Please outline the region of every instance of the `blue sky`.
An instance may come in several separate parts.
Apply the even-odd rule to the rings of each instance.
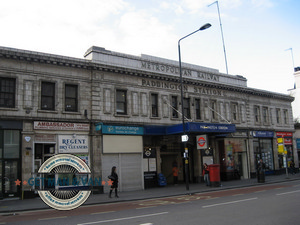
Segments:
[[[177,44],[179,39],[196,30],[206,23],[211,23],[212,27],[204,31],[199,32],[181,41],[182,61],[216,69],[222,73],[226,73],[224,54],[217,8],[217,4],[206,7],[215,0],[116,0],[112,1],[102,0],[11,0],[9,1],[1,1],[0,24],[1,29],[0,44],[2,46],[82,58],[86,50],[93,45],[103,47],[109,50],[135,55],[145,54],[174,60],[178,60],[178,51]],[[227,58],[228,72],[232,75],[241,75],[247,78],[249,87],[288,94],[287,90],[294,87],[292,52],[295,66],[300,66],[300,17],[299,13],[300,1],[296,0],[218,0],[220,10]]]

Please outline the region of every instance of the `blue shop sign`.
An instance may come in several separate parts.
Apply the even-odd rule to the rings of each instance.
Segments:
[[[298,151],[299,149],[300,151],[300,138],[297,138],[296,141]]]
[[[252,131],[253,137],[258,137],[269,138],[273,138],[274,136],[274,132],[268,131],[253,131],[253,133]]]
[[[129,126],[122,126],[106,125],[102,125],[102,133],[105,134],[111,134],[128,135],[142,135],[144,134],[144,130],[143,127]]]

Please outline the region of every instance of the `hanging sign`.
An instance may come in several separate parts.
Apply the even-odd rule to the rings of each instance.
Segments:
[[[207,135],[199,135],[196,137],[197,143],[197,149],[207,149],[208,140],[207,139]]]

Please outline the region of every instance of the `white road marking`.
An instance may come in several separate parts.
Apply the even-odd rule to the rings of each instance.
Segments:
[[[237,203],[241,202],[255,200],[259,198],[256,197],[254,198],[252,198],[240,200],[228,202],[221,203],[215,204],[204,206],[201,207],[203,208],[207,208],[217,206],[231,204]]]
[[[296,190],[296,191],[287,192],[275,194],[277,195],[281,195],[290,194],[298,192],[300,192],[300,190]]]
[[[43,220],[47,220],[58,219],[67,218],[67,216],[62,216],[60,217],[55,217],[45,218],[37,219],[41,221]]]
[[[92,224],[105,223],[117,221],[127,220],[132,219],[145,217],[156,216],[166,214],[169,212],[160,212],[162,213],[149,214],[137,216],[129,217],[120,218],[116,219],[107,220],[99,221],[85,223],[79,224],[76,225],[88,225]]]
[[[115,212],[117,211],[105,211],[103,212],[98,212],[92,213],[89,215],[93,215],[102,214]]]

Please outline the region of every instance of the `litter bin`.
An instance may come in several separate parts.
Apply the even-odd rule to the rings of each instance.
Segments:
[[[258,170],[257,175],[257,182],[260,183],[265,183],[265,170],[261,169],[263,170]]]
[[[209,175],[211,186],[219,187],[221,185],[220,180],[220,165],[218,164],[210,164],[209,166],[208,164],[209,170]]]

